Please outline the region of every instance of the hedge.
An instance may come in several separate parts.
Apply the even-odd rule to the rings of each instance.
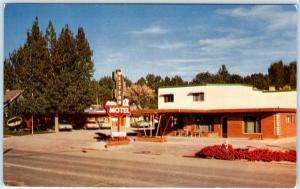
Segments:
[[[282,151],[274,151],[267,149],[255,149],[253,150],[237,148],[235,149],[229,144],[230,145],[221,144],[223,145],[218,145],[208,146],[203,148],[198,152],[195,154],[197,157],[204,158],[212,158],[226,160],[236,160],[245,159],[251,161],[268,161],[266,162],[275,161],[287,161],[296,162],[296,151],[294,150]]]

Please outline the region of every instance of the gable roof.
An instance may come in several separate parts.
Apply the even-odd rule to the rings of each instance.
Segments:
[[[11,90],[9,91],[5,91],[4,100],[4,107],[5,107],[12,102],[18,98],[24,91],[25,90]]]

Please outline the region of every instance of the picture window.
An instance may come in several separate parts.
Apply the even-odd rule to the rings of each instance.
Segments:
[[[261,129],[260,118],[258,117],[252,116],[248,116],[244,118],[244,133],[261,133]]]

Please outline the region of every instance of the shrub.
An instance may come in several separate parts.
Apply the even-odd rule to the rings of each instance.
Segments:
[[[245,159],[249,161],[268,161],[266,162],[275,161],[287,161],[296,162],[296,152],[295,150],[283,151],[274,151],[267,149],[254,149],[256,150],[243,149],[239,148],[235,149],[231,146],[233,145],[229,145],[221,144],[223,145],[218,145],[208,146],[203,148],[198,152],[195,154],[197,157],[204,158],[211,158],[227,160]]]

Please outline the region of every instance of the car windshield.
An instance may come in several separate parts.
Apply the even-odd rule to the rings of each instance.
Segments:
[[[68,121],[64,119],[63,119],[59,122],[63,124],[68,124]]]

